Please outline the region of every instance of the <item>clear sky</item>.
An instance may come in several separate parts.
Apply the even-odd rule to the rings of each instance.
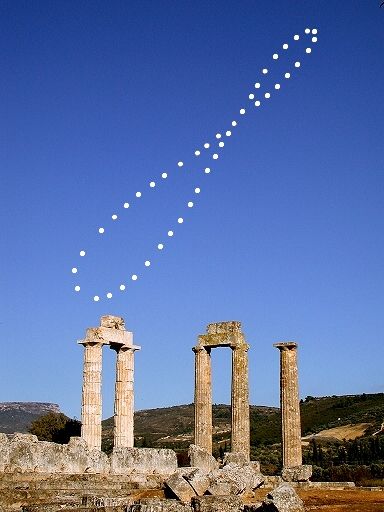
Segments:
[[[49,401],[59,403],[64,413],[80,417],[83,348],[75,343],[104,314],[122,315],[142,350],[136,353],[136,409],[193,402],[193,345],[210,321],[240,320],[249,343],[251,403],[277,405],[279,390],[279,355],[272,343],[292,339],[299,343],[301,396],[383,392],[384,280],[384,10],[378,1],[256,1],[167,1],[38,1],[0,1],[0,207],[1,221],[0,242],[0,401]],[[214,403],[230,402],[230,349],[214,351]],[[113,414],[114,352],[104,349],[104,417]],[[318,28],[318,34],[305,34],[305,28]]]

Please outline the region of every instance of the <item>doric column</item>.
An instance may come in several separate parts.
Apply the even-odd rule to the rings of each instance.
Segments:
[[[119,346],[113,345],[110,347],[117,351],[116,366],[115,399],[114,406],[114,447],[134,447],[134,352],[139,347],[131,346]]]
[[[197,446],[212,454],[212,400],[211,363],[210,350],[200,346],[192,348],[195,354],[195,396],[194,400],[195,430],[195,437],[194,441]]]
[[[274,343],[274,347],[278,348],[280,352],[280,398],[282,421],[282,438],[283,460],[283,468],[290,468],[302,465],[301,428],[298,380],[297,353],[297,343],[293,342]]]
[[[82,390],[81,429],[81,437],[86,441],[89,448],[101,450],[101,428],[102,408],[101,385],[102,349],[103,343],[84,340],[82,343],[84,347],[83,382]]]
[[[250,428],[249,405],[248,359],[248,345],[245,343],[232,348],[232,375],[231,398],[232,423],[231,442],[231,451],[243,453],[249,461],[250,457]]]

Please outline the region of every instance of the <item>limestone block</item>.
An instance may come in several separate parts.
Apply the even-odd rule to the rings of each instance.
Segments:
[[[219,468],[219,464],[216,460],[211,454],[195,445],[189,445],[188,455],[190,460],[191,466],[204,470],[208,473],[215,470]]]
[[[9,445],[10,445],[8,437],[6,434],[0,433],[0,472],[4,472],[6,467],[9,465]]]
[[[198,468],[189,468],[188,467],[189,471],[184,471],[182,476],[185,478],[195,491],[196,495],[201,496],[206,492],[210,485],[211,481],[209,477],[205,471]]]
[[[312,465],[301,465],[297,466],[288,468],[283,468],[282,473],[282,479],[287,482],[304,482],[309,480],[312,475]]]
[[[208,490],[209,493],[213,495],[234,495],[242,494],[246,492],[250,492],[261,486],[264,481],[264,476],[259,472],[255,470],[253,465],[249,464],[242,466],[238,466],[232,463],[229,463],[221,470],[214,472],[211,476],[211,484]]]
[[[176,454],[173,450],[167,449],[141,448],[134,448],[120,447],[114,449],[110,457],[111,465],[111,473],[116,474],[129,474],[133,471],[150,474],[154,473],[168,476],[174,473],[177,469],[177,459]]]
[[[191,504],[183,504],[175,500],[166,499],[148,498],[142,498],[129,509],[130,512],[192,512]]]
[[[185,503],[189,503],[192,497],[196,495],[195,491],[192,487],[187,481],[179,472],[176,472],[170,476],[165,482],[165,484],[173,493],[179,500]]]
[[[234,496],[203,496],[201,497],[196,497],[192,498],[192,507],[195,512],[242,512],[244,507],[241,498]]]
[[[223,464],[224,466],[231,463],[235,464],[239,466],[242,466],[248,463],[248,461],[246,455],[242,452],[226,452],[224,453]]]
[[[275,489],[269,493],[267,495],[264,501],[262,510],[266,512],[304,512],[304,508],[303,501],[299,497],[295,491],[292,486],[287,483],[283,483]]]

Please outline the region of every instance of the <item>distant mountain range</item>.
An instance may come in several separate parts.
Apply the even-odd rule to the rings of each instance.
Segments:
[[[37,418],[49,412],[59,413],[60,411],[59,405],[51,403],[35,402],[2,402],[0,405],[0,432],[9,433],[19,432],[23,433],[27,432],[30,425]]]
[[[323,435],[323,431],[331,429],[330,433],[350,432],[350,428],[340,431],[336,429],[343,426],[360,425],[355,431],[368,436],[379,429],[384,420],[384,393],[358,395],[315,397],[309,396],[301,401],[302,430],[303,436]],[[168,447],[178,449],[184,448],[193,442],[194,408],[192,404],[145,410],[135,412],[135,445],[140,446]],[[8,433],[19,432],[27,432],[32,421],[49,412],[60,412],[58,404],[33,402],[0,402],[0,432]],[[250,406],[251,428],[251,442],[252,446],[278,444],[281,438],[280,411],[277,407]],[[230,444],[230,427],[231,418],[230,405],[213,405],[213,438],[216,448]],[[113,442],[113,417],[103,421],[103,445],[105,450],[111,450]]]

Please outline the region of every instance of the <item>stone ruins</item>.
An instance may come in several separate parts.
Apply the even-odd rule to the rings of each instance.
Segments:
[[[189,447],[190,467],[178,467],[176,454],[172,449],[134,448],[134,353],[141,348],[133,343],[133,334],[125,329],[123,318],[108,315],[101,317],[100,326],[87,329],[85,338],[77,342],[84,346],[84,358],[81,417],[82,423],[81,438],[72,438],[67,445],[39,441],[35,436],[28,434],[0,435],[0,511],[49,512],[76,510],[107,510],[111,512],[213,512],[260,511],[303,512],[304,507],[294,488],[300,485],[310,485],[311,467],[302,465],[300,416],[297,359],[297,344],[293,342],[281,342],[274,345],[280,352],[280,378],[282,425],[283,470],[280,477],[266,477],[261,474],[259,462],[250,461],[250,422],[249,413],[248,346],[239,321],[209,323],[205,334],[200,335],[193,350],[195,354],[195,444]],[[213,348],[229,347],[232,351],[231,409],[231,450],[220,463],[212,455],[212,398],[211,353]],[[101,429],[102,407],[101,391],[102,371],[102,348],[107,344],[116,354],[116,371],[114,413],[114,444],[112,453],[108,456],[101,451]],[[246,503],[260,487],[271,490],[263,502]]]

